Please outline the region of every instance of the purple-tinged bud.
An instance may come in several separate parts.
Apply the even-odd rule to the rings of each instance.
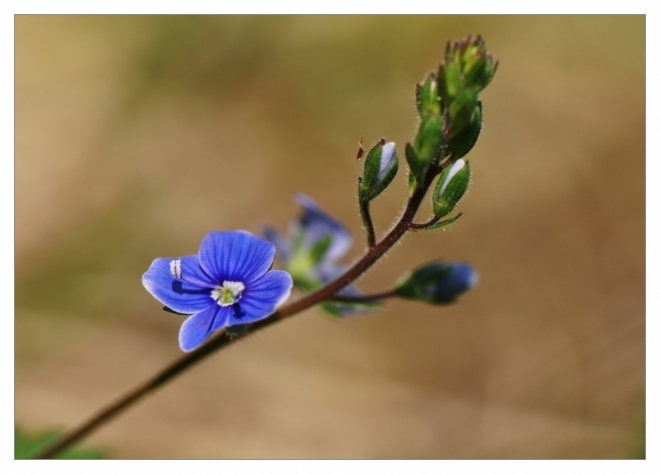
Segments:
[[[402,277],[397,284],[396,293],[399,297],[422,301],[432,304],[446,304],[454,302],[458,297],[473,287],[479,280],[478,274],[469,263],[457,262],[445,262],[439,261],[426,264],[417,268]]]

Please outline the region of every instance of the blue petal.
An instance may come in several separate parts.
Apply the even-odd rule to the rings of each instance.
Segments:
[[[176,258],[159,258],[154,260],[149,268],[142,278],[143,285],[157,300],[177,312],[190,314],[198,312],[214,302],[210,296],[211,288],[218,285],[201,269],[197,255],[180,257],[182,275],[208,285],[207,287],[176,279],[170,274],[170,263]]]
[[[279,270],[271,270],[261,278],[247,286],[237,304],[232,305],[233,311],[229,318],[229,325],[242,324],[254,322],[265,318],[273,313],[279,305],[283,303],[289,296],[293,284],[291,276],[287,272]]]
[[[226,325],[229,307],[220,307],[217,303],[209,306],[205,309],[187,318],[181,326],[179,334],[179,341],[180,347],[183,351],[188,352],[193,350],[202,345],[212,334],[216,329],[220,329]]]
[[[202,241],[199,252],[199,260],[202,268],[221,284],[224,281],[238,281],[247,284],[262,276],[269,269],[272,264],[275,248],[272,244],[246,231],[210,232]]]
[[[289,242],[280,232],[273,228],[268,226],[263,226],[262,233],[265,239],[274,245],[276,251],[276,255],[280,261],[284,263],[288,262],[291,257],[291,251]]]
[[[353,239],[351,234],[345,226],[324,211],[310,198],[302,194],[296,194],[296,202],[303,207],[303,212],[297,223],[297,228],[293,232],[303,232],[303,245],[306,249],[310,249],[321,239],[330,234],[332,240],[330,246],[323,259],[333,261],[338,259],[345,255],[352,245]]]

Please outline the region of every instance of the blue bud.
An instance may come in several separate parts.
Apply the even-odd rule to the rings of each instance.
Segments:
[[[422,301],[432,304],[445,304],[454,302],[458,296],[472,288],[478,281],[478,274],[468,263],[456,262],[446,262],[438,261],[423,265],[403,276],[397,284],[395,291],[398,297]]]

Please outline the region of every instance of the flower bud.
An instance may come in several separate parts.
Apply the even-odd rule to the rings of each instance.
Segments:
[[[432,304],[445,304],[454,302],[459,295],[472,288],[478,282],[478,273],[467,263],[438,261],[421,266],[405,275],[398,281],[395,293],[400,297],[422,301]]]
[[[365,201],[370,201],[377,197],[392,181],[396,174],[398,169],[398,159],[396,153],[396,148],[394,142],[385,143],[382,139],[369,152],[365,161],[363,178],[360,182],[359,191],[359,199]]]
[[[498,64],[488,52],[483,38],[479,35],[474,38],[468,36],[465,40],[447,44],[445,59],[438,70],[438,82],[441,98],[448,103],[463,89],[468,88],[474,88],[479,92],[485,88],[491,81],[495,74]]]
[[[468,187],[470,174],[469,162],[459,159],[450,167],[444,170],[439,179],[436,185],[433,196],[433,208],[436,217],[440,218],[445,216],[451,212],[462,197]]]

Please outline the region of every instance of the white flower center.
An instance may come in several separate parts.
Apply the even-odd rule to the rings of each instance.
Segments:
[[[242,282],[224,281],[222,285],[215,288],[211,293],[211,297],[216,300],[218,305],[223,306],[228,306],[237,302],[240,297],[240,295],[245,288],[245,286]]]

